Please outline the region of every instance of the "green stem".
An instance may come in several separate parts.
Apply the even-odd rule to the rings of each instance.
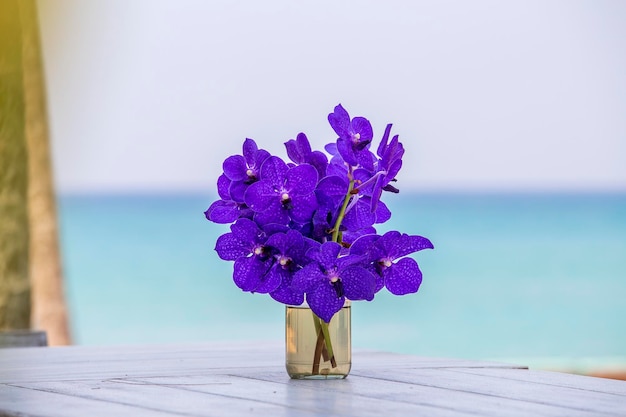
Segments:
[[[327,323],[313,313],[313,317],[315,326],[316,334],[318,338],[318,342],[316,346],[312,373],[315,375],[319,374],[319,364],[323,355],[325,361],[329,359],[333,368],[337,367],[336,360],[334,356],[330,335]],[[349,186],[341,208],[334,226],[332,236],[332,241],[339,243],[341,238],[340,227],[345,216],[347,207],[352,197],[352,192],[354,188],[354,180],[350,180]],[[323,334],[323,345],[320,350],[319,345]]]
[[[317,338],[312,370],[313,375],[319,375],[319,369],[322,358],[322,356],[324,361],[330,361],[332,367],[336,369],[337,365],[333,350],[328,327],[329,324],[324,321],[312,312],[315,327],[315,331]]]
[[[313,318],[315,329],[315,334],[318,336],[318,340],[324,340],[323,335],[321,323],[322,323],[322,320],[313,313]],[[329,359],[328,355],[328,351],[325,346],[325,343],[321,353],[324,361],[328,361]]]
[[[340,229],[341,224],[344,218],[346,213],[346,209],[349,203],[352,196],[352,191],[354,187],[354,180],[351,180],[349,184],[348,192],[347,192],[333,229],[332,241],[339,243]]]
[[[321,331],[317,332],[317,337],[315,347],[313,363],[312,368],[312,375],[319,375],[319,370],[324,343],[324,339]]]
[[[336,359],[335,359],[331,341],[328,327],[328,323],[326,323],[322,320],[320,318],[321,325],[321,329],[323,333],[325,342],[325,348],[327,349],[327,353],[330,358],[331,366],[334,368],[338,367],[337,366]]]

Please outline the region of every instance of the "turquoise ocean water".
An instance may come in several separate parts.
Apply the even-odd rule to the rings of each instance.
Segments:
[[[353,346],[424,355],[475,358],[609,358],[622,361],[626,356],[626,194],[540,194],[508,195],[402,194],[385,199],[394,215],[379,231],[395,230],[429,237],[435,245],[435,251],[422,251],[415,256],[425,276],[419,293],[398,298],[381,292],[374,301],[353,303]],[[218,340],[282,340],[284,329],[284,307],[267,296],[243,293],[231,282],[232,263],[219,260],[213,249],[216,238],[229,228],[208,222],[202,215],[214,196],[148,195],[64,195],[59,200],[63,262],[74,337],[77,344],[116,344],[194,342]]]

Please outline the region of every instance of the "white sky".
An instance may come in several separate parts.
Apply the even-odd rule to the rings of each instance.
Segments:
[[[212,191],[224,157],[240,152],[244,137],[253,137],[261,147],[286,158],[282,143],[303,130],[317,149],[336,138],[325,117],[340,101],[352,116],[361,115],[371,119],[377,140],[390,121],[407,149],[397,186],[429,190],[626,190],[626,1],[582,1],[318,1],[269,0],[259,1],[70,0],[39,0],[56,180],[60,192],[107,191]]]

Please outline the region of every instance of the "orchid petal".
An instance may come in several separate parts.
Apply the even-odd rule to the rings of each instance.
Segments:
[[[350,230],[357,230],[374,225],[376,218],[375,214],[371,212],[369,201],[367,198],[360,198],[357,202],[351,209],[346,211],[346,214],[343,222],[343,226]]]
[[[407,250],[411,250],[407,254],[416,252],[425,249],[434,249],[434,246],[430,240],[424,237],[416,235],[411,235],[413,236],[409,236],[409,242],[407,246]]]
[[[255,212],[254,219],[259,225],[264,226],[270,224],[274,224],[287,225],[290,219],[288,211],[282,205],[278,199],[272,199],[267,209],[262,212]]]
[[[390,133],[392,126],[392,124],[387,124],[386,128],[380,143],[377,149],[377,155],[382,158],[383,158],[387,148],[387,145]]]
[[[400,170],[402,166],[402,161],[403,160],[399,159],[395,161],[391,164],[391,165],[386,176],[388,178],[388,182],[394,179]]]
[[[247,258],[240,258],[236,260],[234,265],[233,280],[238,287],[244,291],[254,291],[267,271],[269,265],[267,261],[262,261],[255,256]]]
[[[354,117],[351,122],[352,128],[354,133],[358,133],[360,137],[359,140],[361,142],[367,141],[373,139],[373,132],[371,124],[366,118],[362,117]]]
[[[229,200],[231,199],[230,195],[228,191],[231,183],[231,180],[225,175],[223,174],[218,177],[217,184],[217,188],[219,197],[225,200]]]
[[[279,253],[284,254],[286,250],[287,246],[287,237],[286,233],[274,233],[266,240],[266,245],[275,248]]]
[[[245,199],[245,192],[249,185],[242,181],[232,181],[228,190],[229,196],[230,194],[230,199],[239,203],[243,203]]]
[[[343,306],[345,302],[345,297],[338,297],[335,289],[329,281],[325,281],[313,292],[308,292],[306,295],[307,302],[314,313],[323,320],[328,323],[332,318]]]
[[[283,160],[278,157],[274,156],[269,156],[263,163],[260,170],[260,176],[261,180],[265,181],[275,186],[278,186],[283,184],[285,177],[289,168]]]
[[[226,224],[234,222],[240,216],[240,212],[238,204],[233,201],[229,201],[219,200],[212,203],[210,207],[205,211],[205,217],[209,220],[216,223],[221,224]]]
[[[327,156],[323,153],[319,151],[313,151],[307,158],[307,162],[314,166],[318,173],[318,178],[323,178],[326,174],[328,164],[328,160]]]
[[[328,120],[331,126],[336,133],[339,137],[343,137],[349,134],[350,122],[350,118],[348,112],[339,104],[334,108],[334,112],[328,115]]]
[[[240,240],[252,242],[257,240],[261,232],[256,223],[250,219],[242,218],[237,221],[237,222],[230,226],[231,232],[235,234]]]
[[[244,158],[248,166],[253,166],[255,161],[255,157],[258,150],[258,146],[254,140],[247,137],[244,141],[242,149]]]
[[[254,292],[263,294],[271,292],[277,289],[280,285],[282,281],[281,274],[281,270],[280,266],[275,265],[264,275],[259,284],[253,291]]]
[[[392,230],[393,231],[386,232],[377,243],[379,247],[384,253],[384,254],[392,259],[395,259],[403,255],[398,255],[403,249],[402,235],[400,232]]]
[[[375,223],[380,224],[380,223],[384,223],[390,219],[392,215],[391,211],[389,209],[386,204],[385,204],[381,201],[379,201],[377,205],[376,212],[375,210],[376,219]]]
[[[331,155],[334,156],[338,154],[338,152],[337,147],[335,142],[333,142],[325,145],[324,149]]]
[[[309,194],[313,192],[317,183],[318,177],[317,170],[312,165],[306,164],[302,164],[289,169],[286,174],[285,187],[290,194],[297,195],[302,195]]]
[[[316,190],[323,193],[324,195],[332,197],[339,197],[341,198],[345,196],[348,190],[349,185],[347,181],[343,178],[338,176],[328,176],[322,179],[318,184]]]
[[[304,301],[304,293],[295,291],[291,289],[288,283],[283,280],[277,289],[271,292],[270,295],[273,299],[284,304],[291,305],[301,305]]]
[[[384,185],[385,177],[381,174],[377,179],[372,191],[371,200],[371,204],[370,208],[372,213],[374,213],[377,211],[379,202],[380,202],[380,198],[382,194],[382,188]]]
[[[256,212],[262,212],[267,210],[276,201],[278,196],[272,184],[268,181],[259,181],[250,185],[247,189],[244,195],[244,200],[247,206]]]
[[[304,133],[299,133],[296,138],[296,141],[299,152],[299,154],[303,156],[304,157],[308,156],[312,151],[310,144],[307,137]]]
[[[327,167],[326,174],[328,176],[338,176],[342,178],[346,178],[347,180],[348,169],[345,162],[341,156],[338,154],[333,156],[330,162]]]
[[[255,173],[259,173],[258,172],[264,161],[268,159],[271,156],[269,152],[263,149],[260,149],[255,152],[254,156],[253,161],[249,166],[249,167],[254,169]]]
[[[383,273],[386,288],[394,295],[403,295],[417,292],[422,280],[422,274],[416,261],[411,258],[408,257],[400,259],[397,263],[386,269]]]
[[[348,139],[342,138],[337,139],[337,148],[339,153],[345,162],[355,167],[358,163],[355,153],[352,146],[352,142]]]
[[[344,243],[351,244],[356,240],[362,236],[372,234],[376,234],[376,229],[373,227],[368,227],[355,231],[346,231],[342,232],[342,239]]]
[[[303,196],[296,195],[292,197],[292,208],[289,212],[292,219],[297,222],[300,223],[311,221],[315,210],[317,209],[317,200],[315,194],[311,193]]]
[[[247,178],[246,172],[247,168],[246,162],[243,156],[239,155],[234,155],[229,157],[224,161],[223,166],[224,173],[230,180],[235,181],[239,181],[243,180]]]
[[[350,248],[350,254],[363,255],[367,254],[372,246],[381,236],[374,234],[369,234],[360,237],[353,242]]]
[[[374,274],[366,269],[358,266],[351,266],[342,271],[340,279],[341,278],[345,295],[349,300],[366,300],[371,301],[374,297],[376,282]]]
[[[302,155],[299,152],[296,141],[293,139],[291,139],[284,143],[284,144],[287,154],[290,160],[295,163],[298,164],[302,163],[303,161]]]
[[[241,240],[231,233],[227,233],[218,237],[216,243],[215,250],[220,258],[224,260],[234,261],[241,257],[245,257],[250,254],[250,248],[243,245],[242,244]]]
[[[292,290],[303,293],[312,291],[314,289],[323,281],[327,280],[325,276],[320,269],[318,264],[316,262],[312,262],[303,267],[303,268],[294,274],[291,284]]]
[[[338,257],[341,250],[341,246],[335,242],[326,242],[321,245],[319,252],[315,258],[324,268],[328,269],[335,265]]]

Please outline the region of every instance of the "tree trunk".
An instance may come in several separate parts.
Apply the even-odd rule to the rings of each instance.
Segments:
[[[28,177],[27,152],[24,123],[24,101],[22,71],[22,47],[18,0],[1,0],[0,5],[0,330],[30,329],[30,285],[28,272],[29,232],[27,208],[27,181]]]
[[[63,285],[58,235],[56,203],[51,163],[44,80],[38,20],[36,5],[34,0],[20,0],[19,4],[22,29],[22,56],[25,109],[25,131],[28,153],[28,210],[30,229],[30,276],[32,288],[32,328],[46,330],[49,345],[66,345],[71,343]]]

